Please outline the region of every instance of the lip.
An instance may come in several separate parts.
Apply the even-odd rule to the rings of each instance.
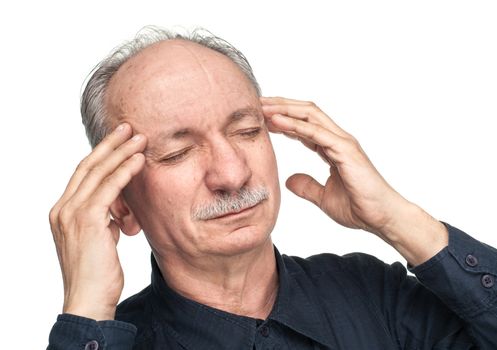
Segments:
[[[245,208],[239,211],[226,213],[226,214],[213,218],[210,220],[225,219],[235,219],[242,218],[251,214],[252,212],[261,202],[260,202],[255,205],[250,207]]]

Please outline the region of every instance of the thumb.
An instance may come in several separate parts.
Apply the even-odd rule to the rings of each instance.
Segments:
[[[287,179],[286,183],[286,187],[291,191],[298,196],[307,200],[313,203],[319,207],[322,201],[322,198],[324,187],[320,184],[312,177],[306,174],[294,174]]]

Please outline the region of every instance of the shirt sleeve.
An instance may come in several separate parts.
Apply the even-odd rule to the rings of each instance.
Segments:
[[[133,346],[136,333],[136,327],[129,323],[111,320],[105,321],[99,321],[79,316],[68,314],[60,314],[51,331],[49,338],[49,344],[46,350],[131,350]]]
[[[497,268],[497,250],[471,237],[462,231],[448,224],[444,223],[449,233],[449,245],[429,260],[413,268],[408,266],[409,270],[415,274],[421,284],[433,293],[451,310],[463,321],[465,330],[478,346],[478,349],[497,349],[497,288],[496,284]]]

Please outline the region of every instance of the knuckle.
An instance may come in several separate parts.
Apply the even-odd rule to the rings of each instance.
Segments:
[[[63,230],[68,227],[70,222],[71,222],[73,215],[73,210],[66,205],[62,207],[58,213],[58,222]]]
[[[307,102],[308,104],[306,109],[305,116],[308,118],[321,112],[321,109],[313,102]]]
[[[310,119],[314,113],[314,111],[313,110],[309,110],[307,109],[304,113],[304,117],[307,122]]]
[[[352,151],[356,151],[360,149],[360,145],[357,139],[351,135],[348,135],[346,138],[347,149]]]
[[[315,139],[318,131],[316,128],[312,127],[313,128],[309,128],[306,132],[305,130],[301,130],[300,133],[304,133],[305,132],[307,133],[309,138],[311,139]]]
[[[315,113],[317,113],[321,112],[321,110],[316,104],[312,103],[311,108]]]
[[[90,167],[89,166],[88,172],[89,174],[98,175],[102,173],[103,171],[102,165],[100,164],[96,164]]]
[[[86,156],[88,157],[83,158],[79,164],[78,165],[76,169],[77,171],[80,170],[84,170],[88,169],[91,165],[91,160],[90,156]]]
[[[348,137],[350,142],[354,147],[358,147],[359,145],[359,141],[353,136],[349,134]]]
[[[51,209],[49,213],[49,222],[51,231],[54,238],[56,241],[56,238],[60,235],[59,231],[59,219],[58,221],[59,210],[54,208]]]
[[[115,181],[116,173],[114,173],[109,176],[103,179],[101,183],[102,186],[105,187],[109,187],[114,185]]]
[[[49,214],[49,221],[51,225],[55,225],[58,220],[59,213],[59,209],[57,205],[56,205],[50,209]]]
[[[61,220],[59,223],[58,227],[60,232],[60,235],[64,235],[68,233],[70,230],[71,225],[70,222]]]

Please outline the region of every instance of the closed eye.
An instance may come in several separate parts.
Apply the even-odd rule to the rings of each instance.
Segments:
[[[245,137],[254,137],[260,133],[261,129],[260,127],[257,128],[240,131],[239,134]]]
[[[175,163],[181,160],[185,157],[186,157],[188,153],[193,147],[189,147],[173,153],[165,157],[160,160],[163,163]]]
[[[172,164],[176,163],[180,161],[187,156],[189,152],[193,149],[193,146],[191,146],[186,148],[170,154],[160,160],[161,163]],[[241,131],[236,134],[240,135],[245,138],[252,138],[256,136],[261,132],[262,128],[258,127],[257,128],[247,129]]]

